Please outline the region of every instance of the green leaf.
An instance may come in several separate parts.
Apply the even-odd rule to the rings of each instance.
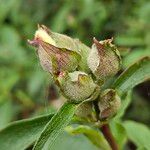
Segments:
[[[120,75],[113,85],[113,89],[114,88],[118,91],[120,95],[122,95],[127,92],[127,91],[131,89],[138,84],[140,84],[140,83],[145,81],[146,80],[150,79],[150,57],[145,57],[143,58],[137,62],[132,65]]]
[[[12,103],[12,101],[10,100],[6,100],[6,99],[2,102],[0,102],[0,129],[1,129],[7,124],[11,121],[14,116],[15,112],[14,114],[14,109]]]
[[[147,148],[143,147],[138,147],[137,150],[149,150]]]
[[[128,52],[128,56],[127,54],[123,59],[123,68],[126,68],[130,66],[130,64],[133,64],[134,63],[143,57],[150,56],[150,51],[147,47],[147,49],[135,49],[129,53]]]
[[[118,121],[112,120],[110,123],[110,127],[114,137],[115,137],[116,141],[118,144],[120,150],[122,150],[125,143],[127,139],[127,136],[126,131],[123,125]]]
[[[79,126],[75,128],[71,127],[71,126],[66,128],[66,130],[70,133],[74,135],[83,134],[95,145],[101,149],[106,150],[111,150],[111,149],[109,145],[105,139],[103,135],[102,133],[101,135],[101,132],[95,130],[87,126],[82,126],[84,125],[80,126]]]
[[[68,15],[70,10],[71,10],[72,6],[72,5],[69,0],[66,4],[65,2],[63,6],[62,5],[60,10],[59,8],[59,10],[56,14],[52,21],[52,29],[55,31],[59,32],[63,32],[67,27],[67,22],[68,21],[64,22],[65,17],[66,19]],[[57,25],[60,24],[60,26]]]
[[[17,0],[12,0],[4,1],[6,0],[1,0],[0,3],[0,12],[1,10],[0,17],[0,22],[2,22],[10,11],[12,8],[13,10],[13,8],[17,2]]]
[[[33,149],[36,150],[40,150],[44,148],[45,149],[51,149],[52,143],[53,145],[55,141],[59,134],[62,133],[63,129],[68,125],[72,118],[75,112],[76,108],[77,105],[72,103],[68,103],[64,104],[58,112],[59,113],[56,113],[53,117],[48,123],[42,132],[39,138],[35,144]]]
[[[31,119],[27,119],[19,121],[12,123],[5,128],[0,131],[0,149],[3,150],[23,150],[33,143],[37,138],[40,134],[44,127],[52,117],[53,115],[51,114],[49,115],[47,115]]]
[[[117,115],[113,118],[116,120],[120,119],[122,117],[124,117],[122,116],[126,113],[125,112],[129,105],[131,101],[131,99],[132,91],[128,91],[130,92],[127,92],[127,94],[122,96],[121,99],[122,101],[121,106],[118,112],[117,111]]]
[[[139,148],[144,147],[148,150],[150,147],[150,141],[149,143],[150,137],[150,129],[146,126],[143,124],[132,121],[125,121],[123,124],[124,128],[125,127],[127,134],[128,138],[139,147]]]
[[[21,103],[22,103],[24,107],[32,109],[34,108],[34,103],[32,99],[24,92],[21,90],[17,90],[16,92],[16,96]]]
[[[81,134],[79,135],[73,136],[70,134],[66,132],[63,132],[52,146],[50,150],[95,150],[99,150],[99,148],[92,144],[85,136]],[[43,149],[45,150],[49,150],[50,149]]]
[[[118,45],[131,47],[132,46],[142,46],[146,43],[144,43],[144,39],[141,37],[135,36],[137,37],[132,36],[131,38],[131,35],[126,35],[122,36],[120,35],[116,38],[116,42]]]

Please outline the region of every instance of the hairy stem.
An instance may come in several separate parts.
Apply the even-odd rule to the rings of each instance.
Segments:
[[[119,149],[114,137],[111,132],[110,128],[108,124],[106,124],[102,126],[101,129],[102,132],[104,136],[108,142],[112,149],[113,150],[119,150]]]

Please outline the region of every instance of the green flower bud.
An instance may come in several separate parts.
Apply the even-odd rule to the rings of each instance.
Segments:
[[[90,73],[90,70],[87,64],[87,58],[90,50],[91,49],[80,41],[81,40],[71,38],[68,36],[54,32],[50,31],[49,32],[50,37],[54,40],[52,41],[55,41],[55,45],[60,48],[66,48],[66,49],[74,51],[78,53],[79,55],[80,53],[81,59],[79,63],[79,68],[80,70],[88,73],[89,71]],[[45,25],[44,27],[46,28]],[[48,30],[47,28],[46,30]]]
[[[87,64],[87,59],[90,49],[89,47],[88,47],[80,41],[77,39],[70,38],[70,37],[63,34],[61,34],[54,32],[50,31],[46,26],[42,25],[40,26],[39,27],[37,31],[36,30],[35,36],[38,37],[42,38],[45,42],[57,47],[58,48],[63,48],[68,50],[73,51],[80,55],[81,58],[78,64],[78,66],[80,70],[88,73],[89,71],[90,73],[90,70]]]
[[[94,44],[92,45],[92,49],[90,53],[89,52],[88,61],[88,65],[91,70],[98,80],[103,81],[104,81],[110,77],[115,75],[118,71],[120,67],[120,57],[119,52],[115,46],[111,43],[112,41],[112,39],[110,39],[98,42],[94,37]]]
[[[121,101],[119,96],[117,94],[115,90],[111,89],[109,89],[105,90],[105,91],[101,93],[100,100],[98,102],[98,106],[100,110],[100,119],[108,119],[112,117],[116,114],[119,109],[121,105]]]
[[[78,107],[75,113],[76,115],[82,118],[86,118],[87,120],[87,118],[92,116],[93,107],[91,102],[84,102],[86,103],[81,103]]]
[[[60,72],[65,71],[71,72],[75,70],[78,66],[81,56],[76,52],[66,48],[59,48],[57,45],[57,41],[54,40],[49,34],[49,33],[48,29],[44,26],[39,26],[39,28],[36,32],[35,35],[34,40],[28,42],[32,45],[36,47],[37,47],[37,52],[39,57],[40,63],[44,70],[49,72],[52,74],[58,75]]]
[[[92,97],[92,95],[95,95],[96,90],[97,92],[97,87],[98,87],[93,81],[91,77],[86,74],[86,73],[78,71],[76,71],[72,73],[68,73],[64,72],[60,73],[60,74],[57,79],[58,79],[58,83],[63,95],[70,101],[77,103],[87,100],[91,100],[90,99],[91,96],[93,101],[95,97],[96,96]]]
[[[90,73],[90,70],[87,64],[87,58],[90,50],[91,49],[80,41],[81,40],[70,38],[70,37],[63,34],[61,34],[54,32],[50,31],[48,28],[43,25],[41,26],[46,32],[47,30],[47,32],[51,39],[48,40],[51,41],[55,46],[59,48],[63,48],[74,51],[80,55],[81,57],[81,59],[79,63],[79,68],[80,70],[88,73],[89,71]],[[35,33],[38,34],[38,33],[39,32]]]

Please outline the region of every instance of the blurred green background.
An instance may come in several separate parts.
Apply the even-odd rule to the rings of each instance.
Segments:
[[[27,44],[27,39],[32,39],[38,23],[46,25],[52,30],[56,32],[64,33],[75,38],[78,38],[91,47],[93,36],[100,40],[108,38],[114,37],[114,42],[120,49],[123,59],[122,70],[140,58],[146,55],[150,55],[150,1],[146,0],[0,0],[0,128],[1,128],[11,121],[29,117],[35,115],[52,111],[51,105],[61,105],[58,103],[54,104],[54,100],[58,98],[57,88],[53,84],[51,77],[41,69],[34,49]],[[150,82],[145,82],[134,89],[132,98],[132,102],[125,115],[124,118],[132,119],[150,125]]]

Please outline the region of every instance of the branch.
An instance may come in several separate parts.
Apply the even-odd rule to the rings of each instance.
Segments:
[[[108,124],[106,124],[102,126],[101,129],[102,132],[104,136],[108,142],[112,149],[113,150],[119,150],[119,149],[114,137],[111,132],[110,128]]]

